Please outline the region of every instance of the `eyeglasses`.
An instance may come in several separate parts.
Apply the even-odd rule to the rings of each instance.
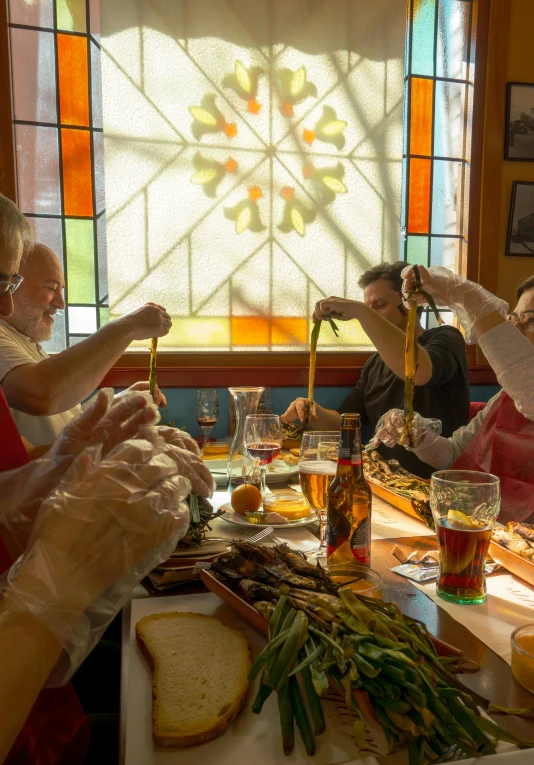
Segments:
[[[9,292],[11,292],[12,295],[18,288],[23,281],[23,277],[15,273],[11,278],[12,281],[0,280],[0,298]]]
[[[507,316],[507,321],[511,322],[523,332],[523,333],[528,334],[534,333],[534,315],[530,311],[521,315],[520,317],[513,313]]]

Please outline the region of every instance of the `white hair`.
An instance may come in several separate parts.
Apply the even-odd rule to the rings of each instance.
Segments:
[[[16,260],[19,252],[21,241],[23,245],[23,253],[29,252],[33,245],[33,235],[32,230],[28,221],[16,205],[8,198],[0,194],[0,251],[4,252],[12,260]]]

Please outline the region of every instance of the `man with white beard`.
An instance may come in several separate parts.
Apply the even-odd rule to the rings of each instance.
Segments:
[[[56,312],[65,308],[63,296],[64,280],[61,264],[54,252],[42,244],[37,244],[22,261],[19,272],[23,278],[13,295],[14,310],[10,317],[0,317],[0,383],[21,436],[35,446],[51,444],[62,429],[80,410],[80,403],[90,395],[133,340],[146,340],[167,335],[172,324],[170,316],[162,306],[150,303],[108,324],[83,341],[50,358],[39,344],[50,339]],[[158,389],[154,395],[156,405],[164,406],[166,401]],[[148,382],[140,382],[131,387],[136,390],[148,390]]]

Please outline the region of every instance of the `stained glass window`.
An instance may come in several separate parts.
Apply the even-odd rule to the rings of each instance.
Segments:
[[[53,338],[45,346],[48,351],[58,351],[92,333],[108,320],[108,297],[105,217],[103,183],[103,151],[99,28],[99,3],[94,0],[9,0],[9,16],[18,197],[19,205],[32,224],[36,239],[50,246],[61,259],[64,267],[66,311],[56,317]]]
[[[401,215],[403,259],[413,263],[444,266],[456,272],[466,272],[470,159],[474,82],[474,66],[472,41],[473,3],[469,0],[409,0],[405,80],[405,116],[402,207]],[[432,323],[432,315],[425,320]]]
[[[295,0],[259,0],[229,4],[220,0],[124,0],[99,4],[99,0],[9,0],[15,142],[19,204],[34,226],[36,237],[57,251],[65,266],[67,311],[58,320],[48,351],[57,351],[95,331],[99,326],[150,299],[165,304],[173,317],[173,331],[160,345],[173,350],[306,350],[314,301],[329,294],[358,298],[357,280],[362,271],[380,261],[399,259],[466,270],[471,128],[474,84],[472,33],[474,3],[469,0],[407,0],[408,22],[405,36],[405,7],[390,0],[304,4]],[[355,322],[343,325],[342,340],[331,344],[325,331],[323,341],[331,350],[366,349],[369,343]]]

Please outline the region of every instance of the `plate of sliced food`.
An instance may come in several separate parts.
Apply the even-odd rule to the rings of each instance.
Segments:
[[[494,528],[489,547],[489,552],[493,559],[513,574],[519,577],[528,583],[534,586],[534,524],[515,522],[507,522],[506,527],[500,526]]]

